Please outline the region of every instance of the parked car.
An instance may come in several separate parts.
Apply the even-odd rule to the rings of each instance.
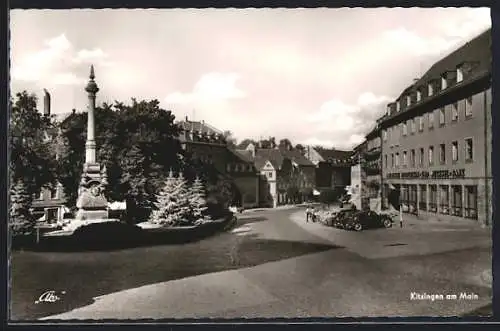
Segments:
[[[344,220],[344,228],[350,230],[361,231],[364,229],[375,228],[379,228],[383,227],[388,228],[392,227],[393,221],[392,217],[387,214],[380,214],[373,211],[368,210],[366,211],[357,211],[349,215]]]
[[[352,208],[344,208],[346,209],[342,209],[333,215],[333,219],[332,220],[333,226],[337,227],[338,228],[345,228],[348,223],[350,218],[357,212],[357,210]]]

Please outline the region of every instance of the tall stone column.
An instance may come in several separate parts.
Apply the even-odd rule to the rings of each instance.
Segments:
[[[104,191],[107,184],[106,168],[100,166],[96,159],[95,124],[95,118],[94,116],[96,95],[99,89],[95,81],[94,67],[91,65],[90,72],[89,81],[85,89],[88,94],[88,98],[89,102],[88,107],[87,136],[85,147],[85,162],[78,192],[79,196],[76,205],[78,209],[76,219],[83,220],[87,223],[103,222],[108,220],[108,204],[104,195]]]
[[[87,130],[86,153],[85,164],[96,164],[96,154],[95,131],[95,116],[94,118],[95,107],[96,95],[99,89],[94,79],[95,79],[94,66],[93,68],[93,64],[90,69],[90,79],[85,89],[88,94],[88,117]]]

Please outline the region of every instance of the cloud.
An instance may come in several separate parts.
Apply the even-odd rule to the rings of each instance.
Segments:
[[[431,36],[426,36],[402,27],[387,31],[382,35],[386,42],[393,43],[395,47],[398,47],[417,56],[438,55],[442,54],[455,47],[462,42],[467,41],[482,32],[491,27],[490,8],[475,8],[469,10],[463,15],[457,17],[457,19],[443,20],[443,23],[438,24],[439,33]]]
[[[85,84],[85,80],[77,77],[75,74],[71,73],[57,73],[59,74],[55,74],[51,81],[54,85],[81,85]]]
[[[100,65],[109,65],[108,56],[102,49],[96,48],[91,50],[83,49],[76,52],[72,44],[64,33],[44,41],[42,49],[28,54],[20,59],[13,57],[12,61],[11,76],[13,81],[22,82],[40,83],[58,85],[69,85],[82,84],[85,78],[78,76],[78,70],[80,65],[88,63],[97,63]]]
[[[457,40],[453,39],[449,39],[442,37],[434,37],[426,38],[406,29],[402,27],[396,29],[390,30],[384,33],[384,37],[388,42],[393,43],[406,50],[407,51],[419,56],[424,55],[433,55],[440,54],[447,50],[451,47],[456,44]]]
[[[63,61],[67,53],[71,48],[71,44],[66,37],[64,33],[54,38],[45,41],[44,43],[45,47],[38,51],[27,55],[18,62],[16,58],[11,59],[13,63],[11,71],[11,76],[13,80],[27,81],[31,82],[40,80],[51,71],[52,71],[57,63]]]
[[[91,64],[98,63],[102,66],[107,66],[112,65],[115,63],[108,61],[109,55],[100,48],[95,48],[90,50],[86,49],[83,49],[77,52],[75,57],[73,58],[73,62],[80,64],[81,63]]]
[[[163,100],[168,104],[184,104],[191,103],[202,104],[246,97],[246,93],[236,87],[236,83],[239,78],[239,75],[235,73],[224,73],[212,72],[202,76],[195,85],[192,92],[186,93],[177,91],[170,94]]]
[[[305,139],[305,142],[317,142],[322,141],[326,143],[330,146],[337,146],[340,148],[351,148],[355,145],[363,141],[365,134],[371,129],[375,122],[384,112],[386,106],[393,98],[386,96],[375,95],[373,92],[365,92],[358,97],[355,103],[347,104],[341,100],[337,99],[332,99],[323,103],[317,112],[308,117],[310,130],[315,133],[315,136]]]

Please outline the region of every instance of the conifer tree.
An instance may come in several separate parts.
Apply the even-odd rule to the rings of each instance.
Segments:
[[[190,192],[188,188],[186,179],[184,177],[181,171],[175,180],[176,187],[177,189],[176,193],[176,197],[178,206],[178,224],[186,225],[191,222],[191,218]]]
[[[29,211],[29,208],[25,207],[31,205],[32,199],[27,192],[28,190],[24,181],[22,180],[18,180],[13,184],[10,192],[11,196],[10,213],[10,225],[12,233],[17,235],[22,234],[29,234],[33,229],[35,222],[34,218]]]
[[[177,198],[179,191],[176,179],[173,175],[172,171],[170,171],[164,186],[156,196],[156,200],[155,204],[156,208],[150,215],[149,221],[154,224],[158,224],[166,226],[170,226],[175,225],[180,217],[180,210]]]
[[[205,197],[205,189],[203,183],[199,177],[196,177],[190,189],[190,200],[192,217],[195,224],[202,223],[209,220],[205,216],[205,212],[207,208],[207,203]]]

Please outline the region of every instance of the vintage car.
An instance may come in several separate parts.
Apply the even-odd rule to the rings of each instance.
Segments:
[[[348,221],[352,216],[353,215],[358,212],[356,209],[350,208],[345,208],[340,210],[333,215],[332,214],[332,218],[331,222],[332,226],[339,228],[346,228],[346,224],[348,224]]]
[[[343,220],[343,228],[350,230],[361,231],[364,229],[375,228],[381,228],[383,227],[388,228],[392,227],[393,221],[392,217],[388,214],[378,213],[368,210],[361,211],[356,211],[346,216]]]

